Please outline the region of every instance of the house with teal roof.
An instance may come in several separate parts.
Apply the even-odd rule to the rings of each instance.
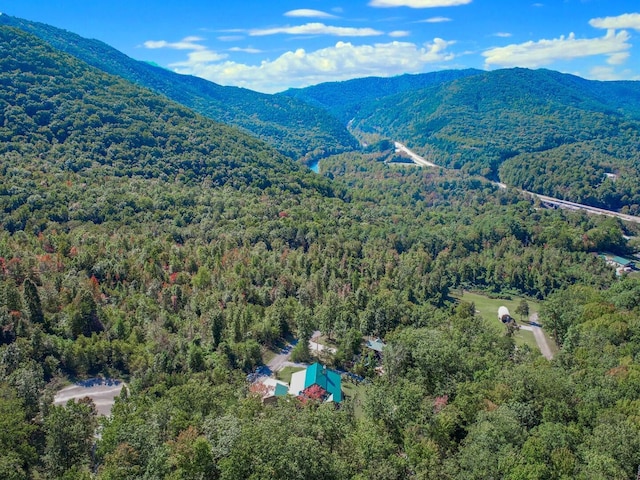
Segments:
[[[249,388],[251,392],[260,395],[263,403],[274,403],[278,397],[285,397],[288,393],[288,385],[284,382],[271,378],[272,377],[261,376],[251,384]]]
[[[609,263],[615,266],[620,267],[633,267],[635,262],[634,260],[609,253],[605,252],[598,255]]]
[[[367,340],[366,345],[366,347],[374,351],[379,354],[381,354],[383,350],[386,345],[380,338],[376,338],[372,340]]]
[[[289,394],[299,397],[307,397],[312,391],[314,399],[319,392],[323,401],[339,403],[343,400],[343,394],[341,388],[341,378],[340,374],[316,362],[308,367],[304,370],[297,372],[292,375],[289,389]]]

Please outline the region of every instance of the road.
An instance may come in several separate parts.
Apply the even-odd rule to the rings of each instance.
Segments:
[[[295,340],[293,343],[289,343],[274,357],[267,363],[267,366],[271,372],[275,373],[281,370],[287,366],[293,366],[297,365],[290,361],[290,357],[292,349],[295,345]]]
[[[619,218],[625,221],[640,223],[640,217],[620,213],[599,208],[562,200],[547,196],[538,194],[532,192],[521,190],[522,192],[531,196],[539,198],[542,202],[566,209],[581,210],[586,211],[590,213],[602,215]]]
[[[119,381],[109,380],[93,379],[66,387],[56,393],[54,400],[54,405],[62,405],[66,404],[68,400],[78,400],[85,397],[91,398],[95,405],[99,415],[109,416],[116,398],[124,387],[124,383]]]
[[[290,359],[291,352],[297,341],[289,343],[274,357],[266,365],[271,372],[277,372],[288,366],[299,367],[306,367],[306,364],[291,362]],[[336,349],[316,342],[315,339],[321,335],[321,331],[314,331],[310,340],[309,341],[309,348],[312,354],[325,350],[334,354],[336,353]]]
[[[417,165],[422,166],[433,167],[437,167],[439,166],[429,161],[418,155],[409,149],[404,145],[398,142],[394,142],[396,150],[396,152],[403,152],[413,160]]]
[[[535,339],[539,349],[542,355],[549,360],[553,360],[553,354],[549,346],[541,327],[538,322],[538,313],[532,313],[529,318],[530,325],[520,325],[520,329],[530,331],[534,334]]]
[[[640,217],[634,216],[599,208],[559,199],[524,190],[515,189],[523,193],[538,199],[544,203],[566,209],[579,210],[586,211],[587,213],[603,215],[617,218],[626,221],[640,224]],[[404,145],[398,142],[395,142],[396,151],[401,151],[410,157],[418,166],[437,167],[439,166],[429,161],[428,161],[409,149]],[[498,182],[490,182],[502,189],[508,188],[506,184]]]

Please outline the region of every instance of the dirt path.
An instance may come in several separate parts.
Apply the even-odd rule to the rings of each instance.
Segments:
[[[297,341],[296,339],[290,343],[287,343],[284,348],[281,349],[280,353],[271,359],[266,365],[270,371],[274,373],[279,371],[288,366],[299,367],[306,367],[307,365],[290,361],[291,352]],[[312,353],[325,350],[334,354],[336,353],[336,349],[332,347],[328,347],[322,344],[317,343],[316,340],[321,335],[321,331],[314,331],[310,340],[309,341],[309,348]]]
[[[311,338],[309,342],[309,346],[311,353],[316,352],[316,354],[322,351],[327,351],[334,355],[337,351],[336,348],[326,346],[315,341],[321,336],[321,331],[314,331]]]
[[[520,328],[524,330],[531,331],[533,334],[539,349],[542,355],[549,360],[553,359],[553,354],[549,346],[541,327],[538,322],[538,313],[532,313],[529,318],[530,325],[521,325]]]

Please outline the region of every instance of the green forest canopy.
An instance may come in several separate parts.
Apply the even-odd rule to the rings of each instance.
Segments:
[[[630,278],[621,279],[593,253],[603,249],[624,253],[628,247],[624,235],[639,233],[613,219],[541,208],[525,198],[460,172],[385,166],[380,154],[347,153],[323,161],[324,176],[314,175],[259,141],[198,116],[180,106],[97,71],[16,30],[0,28],[1,75],[0,276],[0,478],[225,478],[632,478],[640,461],[639,379],[640,281]],[[268,407],[247,393],[246,374],[262,363],[262,353],[289,334],[305,340],[315,327],[338,341],[334,367],[358,369],[369,377],[362,398],[348,399],[343,408],[286,401]],[[563,349],[552,363],[500,334],[469,305],[451,302],[450,290],[463,287],[505,295],[516,293],[542,299],[541,321],[556,332]],[[91,401],[51,406],[51,388],[62,379],[99,375],[124,378],[129,386],[107,419],[97,419]],[[380,377],[365,365],[371,358],[359,355],[362,335],[383,336],[387,343]]]
[[[98,40],[87,39],[73,33],[44,24],[26,20],[4,14],[0,16],[0,25],[11,26],[37,36],[55,48],[65,52],[109,74],[118,76],[162,95],[216,121],[241,128],[250,134],[265,141],[284,155],[294,159],[303,159],[306,163],[333,154],[358,148],[357,141],[350,135],[345,126],[323,110],[289,98],[272,96],[237,87],[224,87],[197,77],[177,74],[171,71],[133,59]]]
[[[350,130],[365,143],[373,143],[384,138],[401,141],[436,164],[477,174],[531,191],[599,207],[636,214],[640,211],[639,131],[640,127],[640,82],[598,82],[547,70],[530,70],[518,68],[488,72],[469,71],[447,72],[389,79],[372,78],[320,85],[287,93],[312,104],[322,106],[349,124]],[[369,89],[376,93],[371,96],[357,92]],[[415,88],[405,88],[408,81]]]

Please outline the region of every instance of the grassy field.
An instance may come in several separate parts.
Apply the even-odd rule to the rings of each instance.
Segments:
[[[475,308],[480,315],[487,320],[497,319],[497,313],[500,306],[504,306],[508,308],[511,315],[518,323],[523,320],[515,313],[520,301],[525,297],[510,296],[510,299],[506,299],[498,298],[494,299],[482,294],[464,291],[463,295],[459,295],[457,292],[452,295],[456,299],[475,304]],[[525,299],[529,306],[529,310],[530,314],[538,312],[540,307],[539,303],[533,300]]]
[[[490,323],[490,325],[495,325],[496,330],[503,332],[505,327],[497,320],[497,313],[500,306],[507,307],[511,315],[515,318],[517,322],[527,324],[529,321],[522,321],[520,317],[515,312],[520,302],[524,297],[510,296],[510,299],[504,298],[491,298],[483,294],[465,291],[461,294],[455,291],[451,297],[467,302],[474,303],[477,313]],[[517,345],[522,345],[527,344],[534,350],[538,350],[537,344],[532,332],[528,331],[520,330],[515,334],[514,339]],[[539,312],[540,305],[537,301],[526,299],[529,306],[529,315]],[[550,348],[554,355],[558,350],[556,345],[547,332],[543,330]]]
[[[532,351],[537,351],[538,348],[533,332],[524,330],[520,330],[513,336],[517,346],[521,346],[526,344],[530,347]]]
[[[351,399],[354,403],[354,414],[356,418],[360,418],[363,414],[362,404],[363,404],[366,394],[366,387],[362,384],[356,384],[343,378],[342,383],[342,389],[345,395]]]
[[[276,378],[281,381],[288,383],[292,382],[291,381],[291,376],[296,372],[303,370],[304,368],[300,367],[295,367],[289,366],[285,367],[281,370],[277,372],[276,373]]]

